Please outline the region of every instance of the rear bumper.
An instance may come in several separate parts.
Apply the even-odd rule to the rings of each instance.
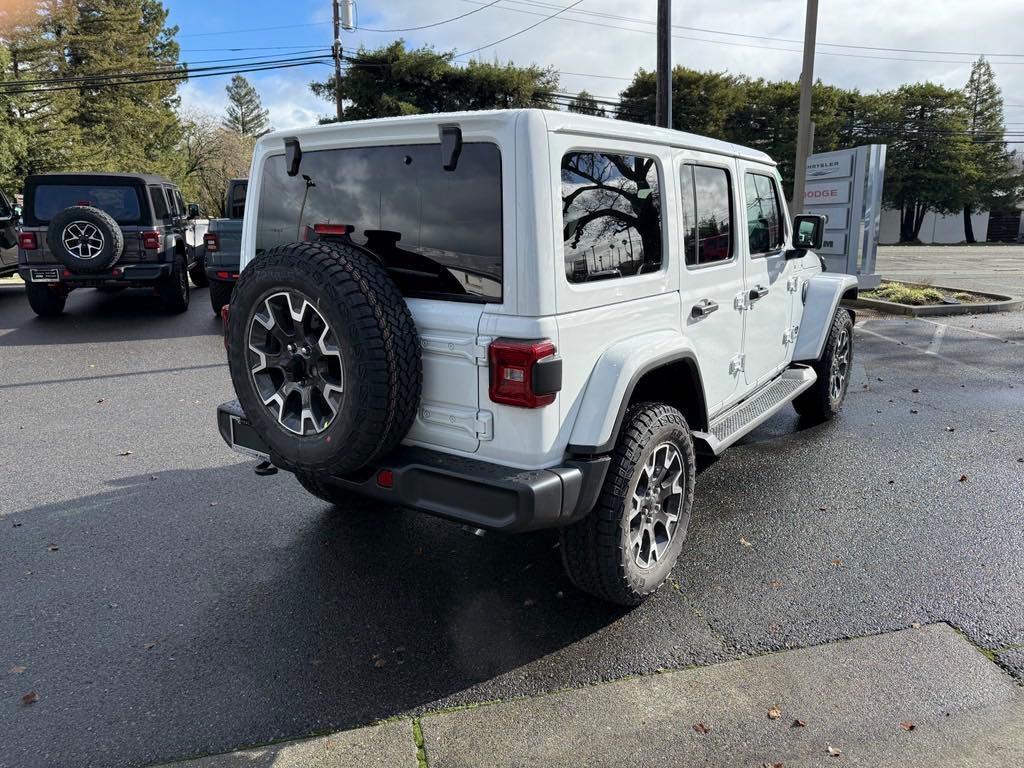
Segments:
[[[18,272],[24,281],[31,283],[33,271],[40,272],[54,270],[59,279],[55,281],[70,287],[93,287],[113,284],[150,285],[169,275],[174,267],[169,263],[145,263],[141,264],[116,264],[110,270],[99,273],[73,273],[65,270],[62,265],[25,265],[19,266]]]
[[[415,447],[402,446],[377,465],[350,476],[322,478],[337,487],[390,505],[404,507],[485,529],[518,532],[565,526],[585,516],[596,504],[610,460],[607,456],[565,462],[560,466],[537,470],[521,470]],[[267,458],[268,451],[250,427],[238,402],[232,401],[217,407],[219,433],[230,447],[252,456]],[[391,470],[392,487],[382,487],[378,482],[379,470]]]

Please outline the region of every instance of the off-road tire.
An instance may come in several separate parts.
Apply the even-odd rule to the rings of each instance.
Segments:
[[[233,385],[247,417],[267,446],[272,462],[286,471],[342,476],[374,462],[397,446],[411,427],[418,409],[422,387],[421,345],[410,311],[398,289],[382,265],[371,254],[355,246],[342,243],[309,242],[278,246],[259,256],[242,273],[233,290],[228,330],[228,356]],[[284,427],[260,397],[250,369],[249,334],[256,313],[267,298],[282,291],[295,291],[308,299],[336,336],[345,380],[337,410],[328,425],[316,434],[299,434]]]
[[[676,408],[660,403],[640,403],[632,406],[626,412],[598,502],[593,510],[583,519],[560,530],[560,549],[565,569],[571,580],[578,588],[602,599],[625,606],[636,606],[659,588],[669,576],[684,541],[692,510],[695,475],[695,454],[691,433],[684,416]],[[639,566],[628,545],[631,493],[651,451],[668,441],[676,448],[683,463],[683,489],[678,522],[665,556],[647,570]]]
[[[198,288],[202,288],[206,287],[210,284],[210,280],[205,270],[205,266],[201,261],[196,261],[188,271],[189,278],[194,286]]]
[[[833,418],[840,410],[849,386],[854,351],[853,344],[853,321],[847,309],[839,308],[835,313],[821,357],[811,365],[818,376],[815,383],[793,401],[794,408],[801,417],[813,421],[824,421]],[[845,331],[848,353],[844,379],[838,395],[834,395],[831,385],[833,363]]]
[[[187,311],[190,300],[190,288],[186,268],[185,257],[179,254],[175,258],[170,274],[160,279],[156,286],[156,290],[166,311],[172,314],[179,314]]]
[[[124,251],[124,234],[117,222],[107,212],[91,206],[72,206],[59,212],[52,217],[47,230],[47,243],[54,257],[64,266],[73,272],[87,274],[105,272],[118,262]],[[64,234],[66,227],[77,222],[82,222],[94,227],[103,236],[103,247],[95,257],[88,259],[79,258],[64,246]]]
[[[215,317],[220,317],[222,307],[230,303],[232,294],[233,284],[215,280],[210,282],[209,289],[209,293],[211,304]]]
[[[40,317],[55,317],[62,314],[66,305],[67,292],[59,288],[54,288],[46,283],[26,283],[26,294],[32,310]]]

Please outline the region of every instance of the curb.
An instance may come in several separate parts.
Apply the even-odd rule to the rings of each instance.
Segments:
[[[879,299],[859,298],[842,302],[854,308],[868,308],[890,313],[917,317],[922,316],[944,316],[970,314],[979,314],[1021,310],[1024,306],[1024,297],[1019,297],[981,292],[971,289],[970,293],[995,300],[990,302],[967,304],[949,304],[916,306],[901,304]],[[895,281],[912,287],[929,288],[953,292],[969,289],[950,288],[952,287],[915,283],[901,280]]]

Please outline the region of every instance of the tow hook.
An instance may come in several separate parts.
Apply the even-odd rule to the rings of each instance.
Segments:
[[[263,461],[254,467],[254,473],[258,476],[271,476],[277,474],[279,470],[270,461]]]

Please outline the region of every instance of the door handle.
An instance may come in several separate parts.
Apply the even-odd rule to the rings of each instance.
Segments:
[[[752,302],[756,301],[767,296],[769,292],[769,288],[759,285],[758,285],[749,291],[749,300]]]
[[[718,303],[709,299],[702,299],[692,307],[691,316],[696,319],[703,318],[720,309]]]

